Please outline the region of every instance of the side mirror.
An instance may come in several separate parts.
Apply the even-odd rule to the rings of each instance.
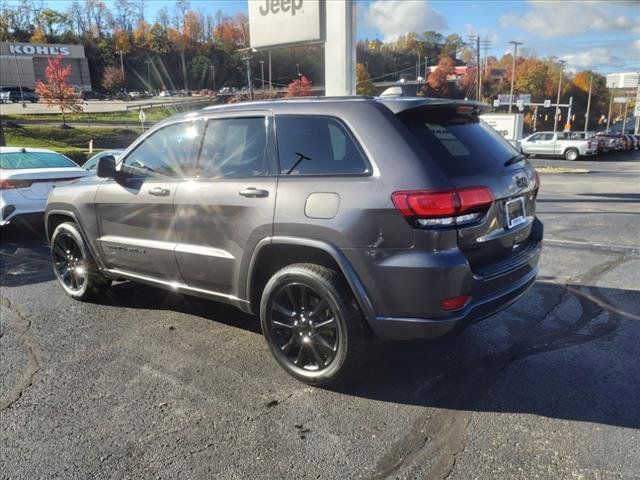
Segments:
[[[117,174],[116,169],[116,161],[114,155],[109,155],[99,159],[97,165],[97,176],[103,178],[115,178]]]

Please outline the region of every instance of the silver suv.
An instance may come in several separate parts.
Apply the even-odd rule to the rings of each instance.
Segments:
[[[139,138],[116,160],[110,156],[99,161],[96,175],[54,190],[48,201],[45,218],[56,276],[67,294],[79,300],[104,293],[114,279],[126,279],[224,302],[259,316],[264,336],[277,362],[294,377],[312,384],[335,383],[358,370],[372,336],[398,340],[436,337],[452,333],[507,306],[527,290],[535,280],[542,239],[542,225],[534,215],[539,179],[527,160],[478,118],[481,104],[431,99],[376,99],[359,97],[308,99],[249,103],[207,108],[167,119]]]

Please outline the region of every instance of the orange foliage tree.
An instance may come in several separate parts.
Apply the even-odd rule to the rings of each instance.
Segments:
[[[443,56],[440,60],[436,68],[429,76],[427,82],[432,94],[441,97],[450,97],[453,89],[451,84],[446,77],[448,77],[455,74],[455,66],[453,60],[447,56]]]
[[[82,112],[82,107],[78,102],[77,94],[74,88],[66,82],[72,71],[71,65],[64,66],[62,62],[62,54],[57,56],[49,58],[47,66],[45,70],[46,84],[40,80],[37,81],[36,92],[44,102],[48,108],[58,107],[62,115],[63,127],[66,127],[66,120],[65,116],[66,112]]]
[[[312,82],[308,78],[301,74],[300,78],[294,80],[288,85],[286,93],[285,98],[299,97],[308,96],[312,96]]]

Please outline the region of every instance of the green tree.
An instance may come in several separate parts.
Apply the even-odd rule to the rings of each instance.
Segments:
[[[356,94],[358,95],[371,96],[375,95],[375,88],[370,76],[364,64],[358,63],[356,66]]]

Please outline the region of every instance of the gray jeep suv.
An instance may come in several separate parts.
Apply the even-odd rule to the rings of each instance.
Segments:
[[[56,276],[67,294],[81,300],[105,291],[114,279],[127,279],[231,304],[260,317],[263,334],[277,362],[294,377],[314,385],[341,381],[360,364],[371,336],[387,339],[432,338],[455,332],[474,321],[489,316],[517,299],[535,280],[542,239],[542,225],[534,214],[539,180],[530,163],[479,118],[480,104],[436,99],[378,99],[358,97],[285,100],[218,106],[172,117],[141,136],[117,159],[105,157],[98,164],[97,175],[54,190],[48,200],[45,219]]]

